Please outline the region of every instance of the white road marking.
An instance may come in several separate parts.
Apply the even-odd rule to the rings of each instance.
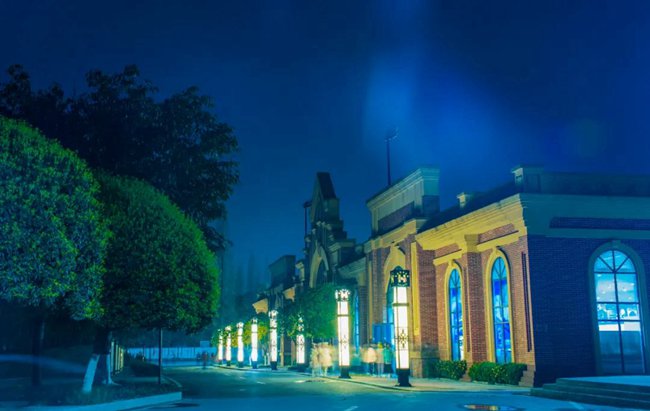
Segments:
[[[585,408],[581,405],[577,403],[573,402],[570,402],[571,405],[575,408],[579,410],[585,410]]]
[[[243,380],[245,380],[245,377],[239,376],[238,379]]]
[[[257,381],[257,384],[265,385],[266,383],[265,382]]]
[[[353,406],[351,407],[350,407],[343,411],[352,411],[360,407],[356,406]]]

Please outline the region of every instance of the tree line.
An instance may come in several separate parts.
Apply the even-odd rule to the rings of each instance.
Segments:
[[[58,84],[42,90],[33,90],[29,76],[19,65],[8,69],[9,81],[0,84],[0,201],[0,300],[26,310],[32,320],[33,384],[41,384],[40,360],[46,321],[53,316],[92,320],[95,332],[94,352],[88,363],[84,387],[89,390],[97,364],[107,357],[112,332],[137,328],[197,331],[209,324],[216,314],[219,295],[219,274],[214,253],[226,244],[210,223],[225,216],[225,203],[238,179],[237,164],[232,158],[238,144],[229,126],[216,120],[210,100],[193,87],[159,101],[155,98],[157,90],[150,82],[140,79],[137,67],[129,66],[116,75],[93,71],[87,74],[87,92],[67,97]],[[110,375],[104,375],[103,381],[110,382]]]

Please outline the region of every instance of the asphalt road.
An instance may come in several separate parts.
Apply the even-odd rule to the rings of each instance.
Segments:
[[[272,372],[267,370],[255,371],[251,370],[245,371],[217,368],[184,367],[167,369],[165,374],[183,384],[183,402],[147,408],[151,410],[169,410],[182,408],[207,410],[266,411],[274,410],[335,411],[431,410],[436,411],[472,409],[502,411],[537,411],[616,410],[620,408],[595,406],[531,397],[527,395],[505,393],[406,392],[366,386],[344,381],[316,378],[291,372],[282,371]]]

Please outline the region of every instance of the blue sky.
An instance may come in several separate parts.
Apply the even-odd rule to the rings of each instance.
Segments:
[[[219,118],[233,126],[240,143],[241,181],[229,203],[228,231],[235,266],[245,268],[252,253],[259,269],[283,254],[300,254],[303,244],[303,202],[310,198],[316,171],[331,172],[347,232],[362,242],[369,237],[369,216],[364,202],[386,185],[384,134],[396,124],[400,134],[393,144],[393,176],[398,179],[422,164],[440,166],[442,206],[451,206],[458,192],[488,189],[510,179],[510,168],[521,163],[543,164],[550,170],[649,174],[648,154],[650,82],[650,6],[647,2],[567,1],[520,2],[404,1],[247,1],[225,2],[201,1],[20,1],[0,0],[1,68],[17,62],[25,66],[39,87],[58,81],[69,91],[82,88],[84,73],[93,68],[115,72],[127,64],[136,63],[144,76],[158,85],[163,96],[194,84],[214,99]]]

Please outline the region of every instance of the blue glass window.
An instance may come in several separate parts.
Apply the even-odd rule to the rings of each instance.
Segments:
[[[360,315],[359,296],[358,292],[355,292],[353,301],[354,313],[354,336],[353,338],[355,350],[358,354],[360,345]]]
[[[462,360],[464,356],[463,349],[463,324],[462,320],[463,316],[462,307],[462,291],[460,275],[457,269],[453,269],[449,279],[449,302],[450,324],[451,354],[452,360]]]
[[[491,276],[492,308],[494,330],[494,338],[495,358],[497,363],[506,363],[512,361],[511,332],[509,318],[508,274],[504,259],[501,257],[497,258],[492,267]]]
[[[376,341],[379,342],[386,342],[390,343],[393,347],[395,346],[394,341],[394,314],[393,309],[394,295],[394,291],[393,287],[389,286],[387,290],[386,299],[386,317],[384,341]]]
[[[642,331],[642,318],[640,310],[638,287],[638,278],[634,264],[626,254],[617,250],[608,250],[598,256],[594,264],[594,274],[595,294],[601,369],[604,374],[641,374],[645,373]]]

